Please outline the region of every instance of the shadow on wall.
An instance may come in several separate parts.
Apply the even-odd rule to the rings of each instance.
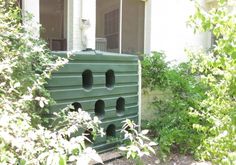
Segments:
[[[156,118],[157,110],[158,109],[154,109],[156,108],[152,106],[153,101],[155,101],[155,98],[162,98],[164,99],[171,95],[170,94],[169,92],[165,92],[157,90],[153,90],[155,91],[149,91],[151,92],[147,93],[142,92],[142,111],[141,116],[142,114],[141,119],[144,120],[151,120]]]

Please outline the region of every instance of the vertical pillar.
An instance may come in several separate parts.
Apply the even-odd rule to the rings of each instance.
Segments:
[[[82,28],[82,35],[84,35],[83,37],[85,38],[84,49],[88,48],[89,49],[95,49],[96,33],[96,0],[82,0],[82,23],[85,24],[87,23],[88,24],[87,27],[84,27],[84,25],[81,26],[85,28]],[[83,41],[83,38],[82,39]]]
[[[123,0],[120,0],[120,13],[119,20],[120,18],[119,23],[119,52],[121,55],[122,51],[122,29],[123,15]]]
[[[151,21],[152,17],[152,0],[148,0],[146,1],[145,2],[145,16],[144,31],[144,53],[146,54],[150,54],[151,52],[151,25],[152,19]]]
[[[67,31],[68,41],[67,39],[68,50],[78,51],[86,49],[86,48],[95,49],[95,45],[96,25],[96,0],[68,0],[68,23],[67,21],[68,27],[68,33]]]
[[[68,50],[73,51],[78,51],[84,49],[82,48],[82,44],[81,37],[82,39],[81,29],[80,24],[81,26],[81,17],[82,13],[81,8],[82,8],[82,4],[81,0],[68,0],[68,10],[67,29],[67,35],[68,39],[67,40]]]
[[[64,0],[64,4],[63,11],[64,12],[63,16],[64,14],[63,18],[64,22],[63,20],[63,29],[64,29],[63,33],[63,37],[66,38],[67,38],[67,27],[68,29],[67,24],[68,20],[67,22],[68,18],[68,0]]]
[[[39,0],[23,0],[22,3],[23,17],[23,21],[24,25],[29,32],[35,37],[39,37],[40,35],[40,30],[39,26],[40,18],[40,5]],[[33,18],[29,19],[28,15],[29,17],[30,14],[32,17]]]

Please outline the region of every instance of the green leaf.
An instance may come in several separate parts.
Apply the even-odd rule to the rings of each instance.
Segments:
[[[60,156],[59,165],[67,165],[66,161],[67,162],[66,156]]]

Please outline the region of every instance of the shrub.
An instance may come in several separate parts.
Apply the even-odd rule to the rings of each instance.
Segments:
[[[96,118],[92,119],[88,113],[82,111],[76,112],[69,112],[68,108],[56,115],[61,118],[60,123],[66,123],[66,126],[49,128],[43,127],[42,122],[41,113],[47,111],[46,105],[52,102],[48,93],[43,86],[46,82],[46,79],[50,77],[51,72],[55,70],[67,62],[67,60],[52,56],[42,40],[36,38],[22,26],[21,11],[17,6],[15,0],[0,0],[0,89],[0,164],[53,164],[65,164],[69,161],[78,163],[85,162],[89,157],[101,162],[100,158],[93,149],[85,146],[84,141],[87,137],[83,135],[75,137],[70,136],[81,127],[92,128],[95,132],[99,131],[98,125],[100,121]]]
[[[158,110],[156,120],[150,122],[148,127],[155,131],[160,147],[161,153],[164,155],[173,149],[177,149],[182,152],[192,153],[198,159],[205,160],[209,160],[217,164],[236,164],[236,104],[235,100],[236,96],[236,44],[236,16],[232,6],[232,1],[218,0],[218,7],[206,12],[201,6],[197,5],[196,14],[190,18],[190,25],[194,27],[196,31],[202,31],[204,32],[211,31],[215,37],[215,44],[211,49],[206,52],[202,51],[192,52],[194,51],[188,51],[190,62],[175,67],[171,67],[161,73],[165,80],[166,87],[160,89],[170,91],[171,95],[168,99],[157,99],[154,104]],[[159,86],[158,82],[153,86]],[[157,82],[160,79],[157,75]],[[155,77],[147,74],[146,76]]]
[[[152,90],[155,88],[160,87],[165,87],[166,83],[166,78],[165,73],[167,69],[168,71],[168,64],[164,61],[165,55],[163,52],[154,52],[149,56],[144,56],[144,58],[142,62],[142,85],[143,89],[148,89]]]
[[[150,153],[155,154],[155,150],[152,147],[157,145],[156,143],[151,141],[147,136],[148,130],[143,130],[140,132],[139,132],[136,130],[138,127],[134,122],[128,119],[122,122],[124,123],[122,127],[121,133],[124,133],[124,145],[118,148],[121,152],[125,153],[127,159],[133,159],[137,161],[136,163],[138,164],[139,162],[141,165],[141,159],[144,155],[149,156],[150,156]]]
[[[196,129],[202,128],[207,131],[207,135],[203,142],[200,144],[195,153],[197,157],[202,159],[211,160],[215,163],[222,164],[236,164],[236,117],[235,112],[236,108],[236,104],[235,100],[236,96],[236,55],[236,26],[235,1],[218,0],[218,7],[207,12],[199,6],[197,6],[197,11],[195,15],[191,17],[190,23],[194,27],[196,31],[211,31],[215,37],[215,44],[212,49],[207,52],[189,52],[191,61],[192,71],[195,73],[200,75],[200,80],[209,88],[205,92],[206,98],[202,101],[197,109],[194,109],[196,115],[206,120],[209,124],[205,124],[197,125]],[[202,110],[203,108],[205,113],[197,113],[196,111]]]
[[[200,143],[202,138],[203,138],[203,134],[193,129],[193,124],[206,122],[201,119],[201,118],[191,115],[192,109],[189,107],[198,107],[198,103],[202,101],[204,97],[203,89],[203,85],[199,82],[196,75],[191,74],[190,67],[188,63],[183,63],[177,66],[169,66],[165,61],[164,56],[159,58],[165,66],[161,73],[164,78],[162,82],[166,85],[155,84],[158,89],[164,92],[167,92],[169,96],[168,95],[165,99],[156,97],[152,105],[157,109],[156,115],[156,119],[148,122],[147,127],[152,130],[159,144],[162,159],[165,159],[165,156],[171,152],[172,149],[177,150],[183,153],[192,153],[197,147]],[[157,54],[152,57],[148,58],[157,58],[154,56],[160,56]],[[143,68],[148,70],[150,68]],[[148,74],[152,74],[151,72]],[[158,79],[160,79],[157,75]],[[152,77],[155,78],[155,76]]]

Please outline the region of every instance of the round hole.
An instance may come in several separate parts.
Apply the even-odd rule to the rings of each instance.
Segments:
[[[95,115],[99,117],[100,119],[104,117],[105,113],[105,112],[104,108],[105,110],[105,104],[103,100],[100,100],[96,101],[95,106],[95,108],[94,112],[95,110]]]
[[[121,97],[117,99],[116,106],[116,111],[118,116],[122,116],[124,114],[125,108],[125,99]]]
[[[84,133],[85,138],[86,136],[85,142],[86,144],[90,144],[94,142],[94,137],[92,133],[93,131],[93,129],[87,129]]]
[[[106,87],[108,88],[112,88],[114,86],[115,82],[115,78],[114,71],[112,70],[108,70],[106,73]]]
[[[108,138],[111,137],[115,137],[116,135],[116,128],[114,124],[110,124],[107,128],[106,131],[106,135]]]
[[[78,112],[78,109],[82,109],[82,105],[80,103],[76,102],[74,102],[73,104],[72,102],[72,107],[73,105],[74,109],[70,109],[71,112],[76,111],[74,112]]]
[[[83,87],[83,88],[87,89],[91,89],[93,84],[93,76],[91,71],[89,70],[85,70],[82,74],[82,79],[83,83],[82,81]]]

